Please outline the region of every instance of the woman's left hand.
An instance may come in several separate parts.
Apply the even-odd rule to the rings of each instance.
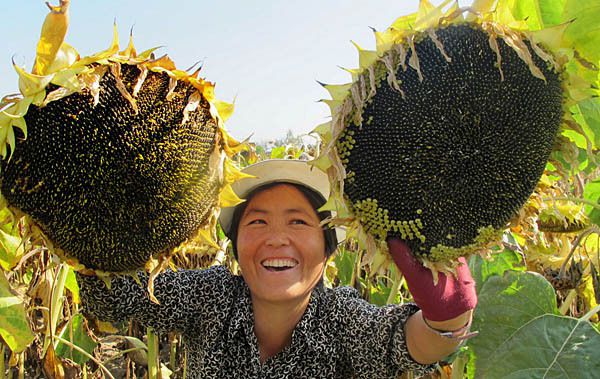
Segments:
[[[464,258],[459,258],[460,264],[456,269],[456,275],[439,273],[435,285],[432,271],[423,266],[414,256],[406,243],[398,239],[388,239],[388,245],[389,251],[394,261],[404,276],[415,303],[422,309],[410,317],[405,326],[406,339],[409,352],[415,361],[425,364],[436,362],[453,352],[461,341],[476,334],[469,331],[473,310],[477,303],[475,284],[467,264]]]
[[[460,265],[456,267],[456,275],[438,273],[437,283],[435,285],[432,271],[423,266],[413,255],[407,244],[399,239],[394,238],[387,241],[390,254],[405,278],[409,289],[416,303],[421,309],[425,318],[430,321],[444,321],[456,318],[468,311],[474,309],[477,303],[477,297],[475,287],[475,282],[472,277],[468,266],[464,258],[459,258]]]

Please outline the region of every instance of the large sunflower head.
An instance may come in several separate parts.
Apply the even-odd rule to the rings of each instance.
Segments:
[[[17,66],[21,94],[3,98],[0,116],[1,188],[3,200],[17,218],[25,217],[33,238],[42,237],[60,255],[74,266],[98,271],[123,272],[142,268],[152,257],[167,256],[182,248],[182,244],[199,238],[211,243],[219,205],[227,205],[239,201],[229,186],[240,175],[229,159],[240,146],[223,130],[223,123],[232,111],[232,105],[214,99],[214,84],[180,69],[166,56],[155,58],[153,49],[138,54],[132,42],[123,50],[119,48],[116,26],[112,43],[107,50],[82,58],[73,47],[64,42],[68,21],[68,1],[62,0],[59,6],[52,6],[42,29],[34,67],[31,73]]]
[[[456,258],[484,250],[498,241],[509,220],[516,214],[535,188],[553,151],[558,152],[555,157],[564,159],[568,133],[573,130],[586,134],[573,116],[577,104],[593,96],[600,54],[598,33],[582,33],[594,20],[581,3],[576,14],[569,3],[556,12],[542,12],[536,0],[528,6],[500,0],[475,2],[471,7],[461,8],[454,2],[446,1],[438,7],[421,0],[418,12],[398,19],[384,32],[375,32],[377,47],[375,51],[359,50],[360,67],[352,71],[352,83],[325,86],[333,98],[326,101],[331,108],[332,120],[316,129],[323,142],[321,154],[313,163],[328,173],[333,187],[328,207],[339,211],[335,223],[345,225],[362,241],[370,253],[385,248],[385,239],[395,237],[405,240],[420,259],[430,268],[446,270],[455,265]]]

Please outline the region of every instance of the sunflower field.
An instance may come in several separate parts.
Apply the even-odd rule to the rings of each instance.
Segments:
[[[385,32],[375,31],[375,51],[358,48],[358,68],[349,70],[350,84],[323,85],[330,98],[321,101],[331,110],[331,121],[315,127],[311,141],[289,132],[285,138],[262,143],[236,141],[224,129],[233,106],[215,98],[213,84],[177,67],[167,56],[157,57],[152,49],[137,53],[132,41],[125,48],[119,46],[117,31],[107,50],[83,58],[64,39],[68,23],[68,0],[61,0],[59,5],[49,7],[31,72],[16,65],[20,94],[2,97],[0,110],[0,378],[186,378],[186,352],[179,334],[160,335],[132,321],[115,325],[84,317],[76,273],[104,278],[144,270],[150,273],[149,293],[152,297],[152,278],[167,268],[199,269],[222,264],[239,273],[227,239],[216,223],[219,208],[240,202],[229,185],[243,177],[239,168],[270,158],[303,159],[329,174],[334,191],[326,206],[338,213],[332,223],[346,229],[347,237],[327,264],[324,279],[327,287],[348,286],[356,288],[364,299],[378,305],[410,303],[411,295],[381,243],[390,232],[406,237],[424,265],[450,275],[457,256],[465,256],[477,284],[478,298],[472,329],[480,332],[439,365],[432,378],[600,378],[600,63],[600,2],[596,0],[476,0],[467,8],[448,0],[437,6],[421,0],[418,12],[398,18]],[[375,168],[385,168],[380,177],[400,188],[388,207],[385,194],[364,200],[360,175]],[[454,121],[476,125],[519,125],[499,136],[482,139],[483,131],[458,136]],[[440,96],[456,90],[471,104],[493,98],[480,113],[445,107]],[[452,42],[457,33],[472,36],[462,62]],[[475,61],[485,53],[491,59],[492,75],[480,76]],[[441,68],[456,68],[457,82],[433,80]],[[451,187],[468,175],[443,177],[451,168],[474,176],[454,192]],[[541,90],[524,96],[520,85],[531,79]],[[453,233],[428,227],[440,219]],[[441,135],[441,143],[421,142],[428,134]],[[432,197],[407,213],[401,213],[432,192]],[[395,217],[392,208],[401,199],[408,199]],[[447,206],[464,200],[477,211],[465,212],[466,205]],[[495,79],[499,89],[483,90]],[[96,150],[80,150],[79,140]],[[427,99],[427,93],[439,90],[441,95]],[[397,113],[390,104],[403,104]],[[430,122],[429,114],[442,116]],[[98,123],[115,127],[97,128]]]

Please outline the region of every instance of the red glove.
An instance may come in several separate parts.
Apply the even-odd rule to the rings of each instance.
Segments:
[[[416,304],[420,307],[425,318],[432,321],[443,321],[452,319],[475,307],[477,303],[477,297],[475,289],[475,284],[467,264],[464,258],[459,258],[460,264],[456,269],[457,275],[438,273],[438,281],[436,286],[434,284],[432,271],[426,268],[413,256],[409,247],[400,239],[390,238],[387,242],[390,253],[395,263],[406,279],[407,284]]]

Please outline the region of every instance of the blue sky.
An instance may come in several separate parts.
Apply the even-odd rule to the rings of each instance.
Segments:
[[[364,48],[373,48],[375,43],[370,26],[383,31],[396,17],[416,11],[418,0],[314,0],[292,1],[257,0],[253,1],[151,0],[118,1],[114,0],[72,0],[70,9],[71,19],[67,40],[83,56],[105,49],[111,41],[113,20],[117,21],[122,46],[126,46],[129,30],[133,27],[135,45],[138,51],[157,46],[163,46],[157,54],[168,54],[182,70],[199,61],[203,64],[201,76],[216,83],[216,97],[228,101],[236,100],[236,110],[225,126],[235,138],[242,139],[252,134],[252,140],[259,142],[282,137],[290,130],[295,134],[307,133],[317,125],[328,120],[328,108],[318,100],[328,95],[317,82],[342,83],[349,81],[349,75],[337,66],[353,68],[358,64],[357,52],[349,40],[353,40]],[[47,9],[42,0],[3,1],[3,21],[0,25],[2,44],[0,59],[0,95],[17,92],[17,77],[10,60],[30,69],[35,56],[35,47]]]

